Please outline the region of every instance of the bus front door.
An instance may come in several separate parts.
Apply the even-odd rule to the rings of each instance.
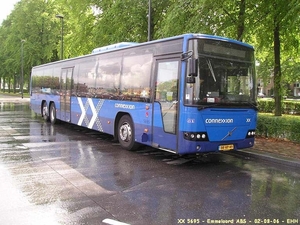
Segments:
[[[155,74],[155,95],[153,107],[153,146],[167,150],[177,152],[177,143],[178,121],[178,80],[179,72],[180,58],[174,57],[176,58],[160,59],[156,59]]]
[[[61,80],[60,85],[61,83],[60,92],[60,103],[61,117],[60,119],[64,121],[70,122],[71,116],[71,96],[72,86],[73,72],[73,68],[63,68],[61,72]]]

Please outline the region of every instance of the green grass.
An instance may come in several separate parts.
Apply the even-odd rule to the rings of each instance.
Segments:
[[[4,93],[1,89],[0,94],[8,96],[17,97],[21,97],[21,93],[17,93],[9,92],[11,93],[5,92]],[[30,97],[29,93],[23,93],[23,97],[25,98],[29,98]]]

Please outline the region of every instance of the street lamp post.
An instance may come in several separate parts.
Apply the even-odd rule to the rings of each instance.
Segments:
[[[151,41],[151,0],[149,0],[148,3],[148,41]]]
[[[59,14],[55,16],[57,17],[55,18],[59,18],[61,21],[61,60],[63,60],[63,40],[64,30],[63,32],[64,22],[63,23],[64,16]]]
[[[21,40],[21,96],[23,100],[23,91],[24,75],[24,60],[23,56],[24,50],[23,52],[24,46],[24,44],[25,40]]]

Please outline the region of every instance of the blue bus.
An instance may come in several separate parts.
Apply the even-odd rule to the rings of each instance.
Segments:
[[[255,68],[254,48],[248,44],[222,37],[200,34],[184,34],[178,36],[142,43],[124,43],[98,48],[88,55],[32,67],[30,101],[31,109],[53,124],[60,120],[112,135],[126,150],[133,150],[142,144],[181,155],[234,150],[253,147],[257,118],[256,96],[257,94]]]

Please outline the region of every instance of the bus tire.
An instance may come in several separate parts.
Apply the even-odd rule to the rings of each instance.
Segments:
[[[135,150],[138,148],[138,144],[136,143],[135,142],[135,134],[133,122],[130,116],[128,115],[123,115],[119,121],[118,126],[118,140],[122,148],[123,148],[127,150]]]
[[[47,103],[48,102],[44,101],[42,107],[42,116],[47,123],[49,120],[49,113],[47,112],[49,112],[48,108]]]
[[[50,111],[49,115],[51,124],[56,124],[57,120],[56,117],[56,108],[54,103],[51,103],[50,107]]]

